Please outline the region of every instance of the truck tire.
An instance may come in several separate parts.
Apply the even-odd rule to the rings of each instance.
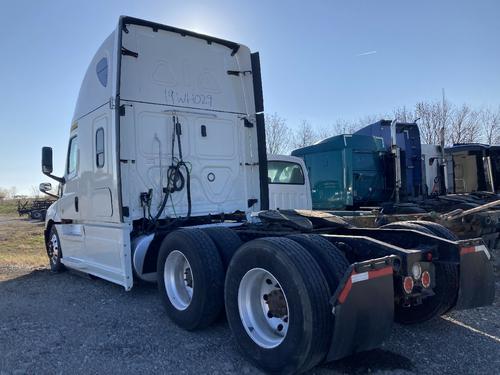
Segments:
[[[62,253],[61,244],[55,225],[52,225],[49,234],[46,244],[46,249],[49,260],[50,270],[55,273],[59,273],[65,270],[65,266],[61,263]]]
[[[208,235],[200,229],[193,228],[191,229],[179,229],[172,232],[164,238],[160,247],[157,263],[157,273],[159,293],[168,315],[176,324],[185,329],[190,330],[200,329],[209,326],[218,316],[222,310],[223,306],[224,268],[215,244]]]
[[[36,220],[41,221],[43,216],[41,211],[37,210],[30,212],[30,217],[32,220]]]
[[[430,230],[420,225],[414,224],[416,223],[405,221],[401,221],[403,222],[395,222],[384,225],[379,228],[386,229],[403,229],[414,230],[423,233],[427,234],[436,235]]]
[[[267,372],[288,374],[306,371],[322,361],[326,354],[332,335],[332,324],[328,285],[319,266],[306,249],[291,239],[267,237],[250,241],[244,244],[234,256],[227,271],[225,285],[225,299],[227,319],[236,341],[242,353],[252,362]]]
[[[319,235],[315,234],[293,234],[286,237],[289,238],[303,246],[315,260],[320,267],[329,287],[331,296],[336,290],[349,265],[348,261],[342,252],[334,245]]]
[[[225,270],[226,270],[234,254],[237,250],[243,243],[239,237],[234,231],[229,228],[225,227],[210,227],[201,229],[212,239],[217,248]]]
[[[433,222],[421,220],[417,220],[419,221],[407,221],[410,223],[416,224],[428,229],[436,235],[445,239],[453,241],[458,241],[459,239],[458,238],[452,231],[440,224]]]
[[[435,269],[435,276],[436,284],[434,288],[435,295],[424,299],[420,305],[405,307],[398,304],[395,305],[395,319],[398,323],[405,324],[414,324],[424,322],[449,311],[455,304],[458,292],[459,284],[459,274],[458,267],[452,264],[433,262]],[[444,237],[444,235],[438,233],[435,226],[430,226],[426,227],[416,222],[400,222],[388,224],[381,228],[406,229],[413,229],[428,234]]]

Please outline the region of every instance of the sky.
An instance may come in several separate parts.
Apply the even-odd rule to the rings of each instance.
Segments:
[[[305,119],[319,128],[327,127],[338,119],[355,120],[366,115],[391,112],[395,107],[410,106],[421,100],[437,100],[441,98],[441,90],[445,87],[447,99],[458,104],[465,102],[475,107],[500,105],[500,1],[427,0],[411,1],[360,0],[340,1],[225,1],[221,0],[201,1],[126,1],[48,1],[0,0],[0,188],[16,186],[18,193],[28,194],[41,182],[51,180],[40,173],[41,146],[54,147],[55,174],[62,174],[71,120],[81,81],[89,63],[101,43],[115,29],[119,15],[128,15],[204,33],[241,43],[260,53],[265,106],[266,112],[280,114],[292,128]]]

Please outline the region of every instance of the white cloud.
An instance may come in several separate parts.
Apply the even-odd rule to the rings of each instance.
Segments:
[[[357,54],[356,56],[363,56],[372,55],[377,53],[377,51],[373,50],[375,51],[369,51]]]

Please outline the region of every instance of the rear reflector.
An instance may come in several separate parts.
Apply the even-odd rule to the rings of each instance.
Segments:
[[[431,280],[430,275],[428,271],[424,271],[422,274],[421,279],[422,286],[425,288],[427,288],[430,286]]]
[[[406,276],[403,281],[403,286],[404,290],[407,294],[411,294],[414,284],[412,277],[408,276]]]

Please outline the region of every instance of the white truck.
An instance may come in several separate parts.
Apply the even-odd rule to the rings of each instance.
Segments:
[[[285,155],[267,155],[268,182],[269,184],[269,208],[273,210],[288,210],[293,209],[312,210],[312,200],[311,191],[307,168],[302,158]]]
[[[352,228],[340,219],[326,213],[268,210],[268,179],[259,55],[237,43],[130,17],[121,17],[115,31],[106,39],[93,58],[83,80],[70,130],[65,172],[61,178],[53,175],[52,148],[42,148],[42,172],[60,182],[59,199],[47,210],[45,238],[51,269],[56,272],[71,268],[114,282],[130,290],[137,280],[156,282],[169,318],[188,331],[209,326],[224,309],[232,332],[244,355],[266,371],[288,373],[305,371],[320,363],[379,346],[391,331],[393,319],[407,323],[425,320],[455,307],[470,307],[490,303],[492,295],[486,251],[480,240],[447,241],[422,227],[396,230]]]

